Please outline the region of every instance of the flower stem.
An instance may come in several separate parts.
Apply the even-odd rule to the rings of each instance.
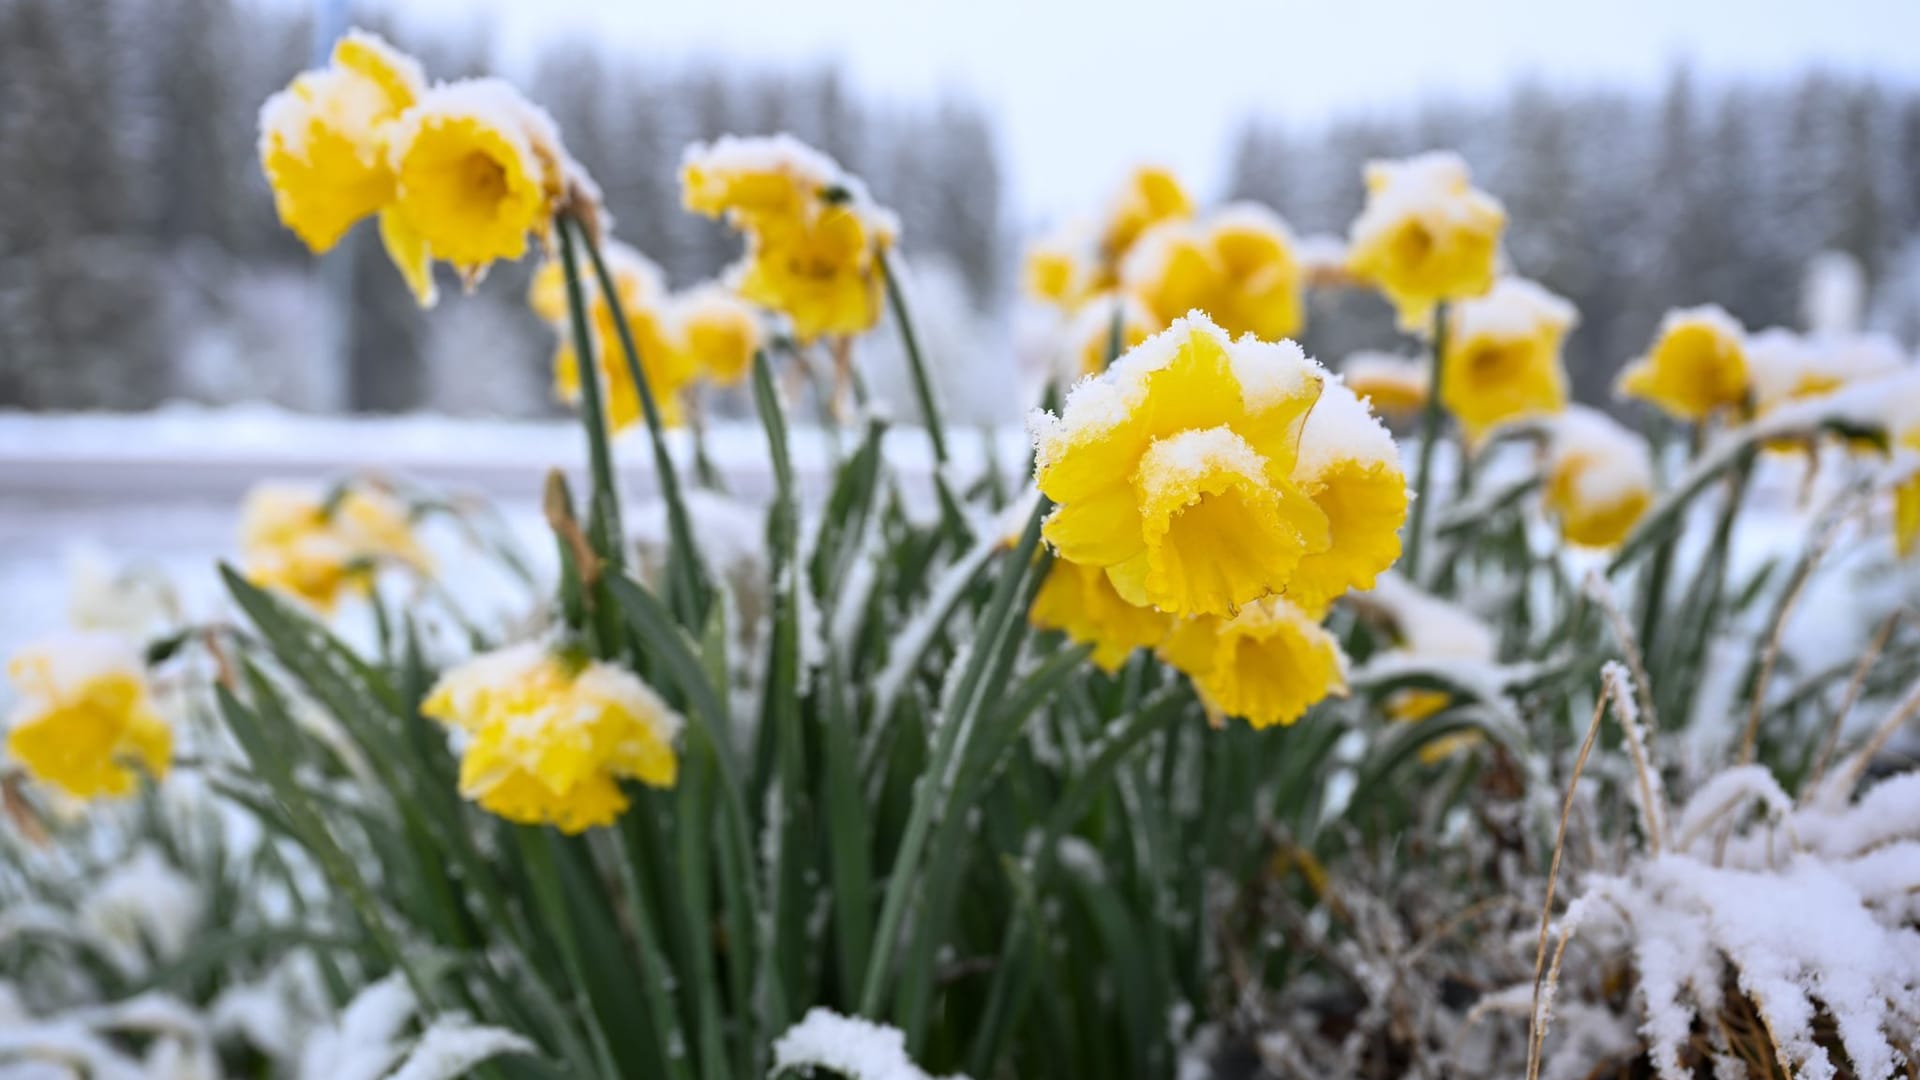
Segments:
[[[561,218],[558,227],[572,334],[582,396],[582,421],[587,433],[591,482],[587,533],[601,558],[618,567],[621,563],[619,508],[614,489],[610,447],[597,364],[580,277],[575,260],[570,219]]]
[[[939,411],[934,401],[931,384],[913,322],[908,312],[891,255],[882,251],[879,260],[889,306],[898,327],[907,357],[917,400],[933,450],[936,465],[944,465],[948,457],[947,443]]]
[[[1443,301],[1435,306],[1428,393],[1421,424],[1421,445],[1415,481],[1414,499],[1408,524],[1408,534],[1405,545],[1404,572],[1408,579],[1418,583],[1421,552],[1422,548],[1435,445],[1439,441],[1442,418],[1440,391],[1448,310],[1447,304]]]

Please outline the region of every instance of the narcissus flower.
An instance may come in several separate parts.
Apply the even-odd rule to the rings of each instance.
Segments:
[[[1159,649],[1162,658],[1189,676],[1211,714],[1243,718],[1255,728],[1294,723],[1314,704],[1329,696],[1346,694],[1345,659],[1334,639],[1309,612],[1283,598],[1271,597],[1250,604],[1231,618],[1203,616],[1180,621]]]
[[[1746,399],[1749,384],[1744,344],[1745,332],[1738,322],[1716,305],[1670,311],[1664,318],[1649,353],[1631,363],[1622,373],[1617,384],[1621,395],[1648,401],[1676,418],[1698,422],[1723,409],[1738,409]]]
[[[1069,378],[1100,373],[1119,355],[1147,340],[1159,326],[1150,313],[1134,298],[1109,291],[1083,303],[1067,327],[1064,335],[1065,351],[1062,357]],[[1115,354],[1113,338],[1116,315],[1120,324],[1120,350]]]
[[[1308,418],[1291,480],[1318,505],[1328,521],[1329,547],[1304,554],[1286,590],[1287,599],[1308,610],[1319,610],[1350,588],[1367,589],[1401,554],[1399,531],[1406,518],[1409,502],[1406,480],[1395,441],[1352,390],[1337,377],[1325,379],[1323,392]]]
[[[165,776],[172,758],[172,731],[154,708],[138,649],[122,636],[101,632],[66,633],[32,644],[12,657],[6,670],[19,699],[9,719],[7,751],[34,777],[80,799],[130,794],[138,781],[134,765],[157,780]]]
[[[1568,389],[1560,352],[1566,335],[1578,319],[1572,304],[1527,280],[1504,277],[1483,297],[1459,304],[1449,324],[1443,349],[1440,391],[1442,403],[1455,415],[1471,439],[1478,439],[1488,429],[1502,422],[1560,412],[1567,405]]]
[[[248,493],[241,512],[240,544],[245,573],[253,584],[290,593],[323,613],[334,609],[344,591],[369,587],[378,564],[389,561],[424,570],[430,562],[414,537],[405,507],[375,488],[353,486],[330,501],[322,493],[297,485],[261,484]]]
[[[1878,334],[1803,336],[1776,327],[1754,335],[1748,340],[1747,361],[1755,411],[1762,416],[1785,402],[1825,396],[1852,383],[1893,373],[1906,365],[1898,342]]]
[[[1036,628],[1063,631],[1073,642],[1093,645],[1092,661],[1107,672],[1116,672],[1135,649],[1156,646],[1165,637],[1173,619],[1156,609],[1129,603],[1114,589],[1103,569],[1056,559],[1029,610],[1029,619]]]
[[[746,376],[763,341],[763,331],[756,310],[737,294],[719,285],[709,284],[675,297],[672,308],[673,322],[689,359],[688,367],[717,384],[727,385],[737,384]]]
[[[1347,387],[1379,413],[1392,416],[1404,416],[1416,413],[1425,406],[1430,392],[1430,365],[1422,360],[1379,352],[1363,351],[1350,355],[1339,370]]]
[[[1168,323],[1190,310],[1202,310],[1230,334],[1251,334],[1264,340],[1277,340],[1297,334],[1304,319],[1302,270],[1294,254],[1295,238],[1283,220],[1264,207],[1244,202],[1224,207],[1202,222],[1166,221],[1142,233],[1120,268],[1122,288],[1139,299],[1161,324]]]
[[[260,112],[259,155],[281,221],[316,253],[329,251],[354,224],[387,206],[395,194],[396,180],[387,158],[387,138],[395,120],[426,91],[426,79],[418,63],[370,33],[353,29],[335,45],[328,67],[301,73],[287,88],[268,97]]]
[[[551,118],[503,80],[482,77],[435,86],[398,120],[389,135],[388,158],[397,183],[392,219],[383,221],[382,236],[424,306],[432,301],[429,261],[450,262],[468,283],[476,282],[494,261],[519,259],[526,253],[529,236],[547,237],[555,214],[576,178]]]
[[[421,705],[422,713],[464,733],[459,778],[460,794],[501,818],[526,825],[550,824],[570,834],[612,823],[629,804],[619,782],[630,779],[655,787],[672,787],[678,774],[675,740],[683,722],[652,690],[624,668],[528,643],[481,655],[444,674]]]
[[[1370,162],[1364,170],[1368,195],[1365,209],[1351,225],[1348,267],[1356,276],[1380,289],[1397,307],[1402,328],[1418,330],[1426,326],[1437,303],[1482,295],[1494,284],[1497,250],[1506,215],[1499,201],[1472,187],[1469,169],[1458,155],[1448,152],[1432,152],[1401,160]]]
[[[1610,548],[1624,539],[1652,503],[1654,491],[1654,466],[1645,440],[1598,411],[1575,406],[1554,419],[1547,446],[1546,482],[1542,501],[1558,520],[1564,537],[1572,543],[1588,547]]]
[[[1327,548],[1327,516],[1293,480],[1302,426],[1320,393],[1323,372],[1292,343],[1235,342],[1204,316],[1196,312],[1134,349],[1099,376],[1083,380],[1069,395],[1059,416],[1040,412],[1033,417],[1037,487],[1059,505],[1045,522],[1044,536],[1066,560],[1104,568],[1122,598],[1173,614],[1229,614],[1257,598],[1284,590],[1303,556]]]
[[[1102,260],[1109,266],[1118,266],[1146,230],[1160,222],[1189,218],[1193,212],[1193,202],[1178,178],[1167,168],[1149,165],[1136,168],[1110,202],[1099,229],[1099,244]]]
[[[1029,247],[1024,257],[1023,268],[1025,289],[1033,297],[1070,311],[1078,308],[1092,289],[1095,272],[1084,249],[1086,245],[1076,232],[1068,231],[1039,240]]]
[[[898,237],[898,219],[874,202],[861,181],[818,152],[785,135],[745,138],[732,136],[688,147],[681,168],[683,202],[690,211],[725,219],[748,238],[746,257],[734,272],[736,286],[743,297],[787,315],[798,338],[810,340],[824,334],[853,334],[872,328],[880,316],[884,253]]]

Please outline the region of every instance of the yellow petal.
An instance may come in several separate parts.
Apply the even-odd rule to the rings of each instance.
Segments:
[[[396,208],[388,207],[379,214],[379,230],[383,245],[390,259],[398,270],[421,308],[431,308],[437,301],[437,293],[432,274],[432,252],[424,237],[419,234]]]

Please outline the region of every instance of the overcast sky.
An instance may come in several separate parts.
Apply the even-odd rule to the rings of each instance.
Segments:
[[[610,46],[672,64],[697,53],[788,62],[829,60],[843,64],[856,87],[869,94],[930,98],[951,87],[983,100],[998,116],[1017,212],[1028,222],[1070,213],[1101,196],[1125,167],[1143,159],[1174,165],[1205,196],[1217,185],[1235,127],[1253,109],[1303,124],[1350,110],[1402,105],[1428,94],[1485,97],[1525,74],[1564,83],[1655,86],[1681,56],[1709,78],[1793,71],[1812,64],[1920,83],[1920,0],[1267,0],[1115,0],[1048,4],[1042,0],[975,0],[941,4],[892,0],[375,0],[408,20],[492,22],[499,59],[511,73],[544,35],[590,33]]]

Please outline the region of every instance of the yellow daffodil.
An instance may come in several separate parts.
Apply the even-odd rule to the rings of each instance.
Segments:
[[[379,490],[354,486],[330,502],[319,493],[297,485],[263,484],[249,492],[241,511],[240,540],[245,573],[254,584],[290,593],[322,612],[331,612],[346,589],[366,589],[379,562],[395,562],[425,570],[429,561],[415,539],[404,507]]]
[[[870,329],[880,316],[884,253],[895,241],[899,227],[893,215],[873,202],[862,183],[823,155],[786,136],[742,138],[727,135],[713,143],[690,146],[682,162],[681,179],[684,205],[697,213],[723,218],[748,237],[747,256],[735,272],[735,284],[742,297],[787,315],[803,342],[825,334],[846,335]]]
[[[1043,527],[1046,540],[1067,560],[1105,568],[1122,598],[1173,614],[1227,614],[1262,596],[1283,591],[1303,556],[1327,548],[1327,516],[1292,479],[1305,418],[1320,395],[1322,371],[1290,342],[1269,345],[1247,337],[1236,342],[1197,312],[1137,347],[1097,377],[1084,380],[1069,394],[1060,415],[1035,415],[1036,485],[1058,505]]]
[[[1920,544],[1920,475],[1915,475],[1896,484],[1894,490],[1894,533],[1897,553],[1904,558],[1910,556]],[[1911,426],[1899,434],[1894,443],[1898,451],[1907,454],[1920,454],[1920,426]]]
[[[1069,311],[1076,310],[1091,291],[1095,273],[1084,250],[1085,246],[1076,232],[1066,232],[1038,240],[1026,252],[1023,264],[1024,282],[1027,293],[1035,298]]]
[[[1653,500],[1654,473],[1652,459],[1645,440],[1603,414],[1577,405],[1555,418],[1548,442],[1544,504],[1558,520],[1565,539],[1580,546],[1604,548],[1619,544],[1643,516]]]
[[[1110,360],[1117,358],[1113,350],[1113,331],[1117,315],[1120,325],[1120,354],[1138,345],[1153,335],[1159,325],[1138,301],[1118,293],[1107,292],[1086,301],[1075,314],[1065,331],[1065,359],[1069,378],[1097,374],[1106,368]]]
[[[676,298],[673,305],[673,318],[688,357],[688,367],[713,382],[722,385],[733,385],[745,378],[763,342],[762,328],[756,310],[737,294],[723,287],[711,284],[690,291]]]
[[[1165,636],[1173,620],[1155,609],[1129,603],[1116,592],[1103,569],[1056,559],[1034,600],[1028,616],[1035,628],[1063,631],[1073,642],[1094,645],[1091,660],[1105,671],[1115,672],[1135,649],[1156,646]]]
[[[424,270],[431,259],[450,262],[469,284],[478,280],[495,260],[515,260],[525,255],[529,236],[547,237],[555,213],[574,178],[551,118],[502,80],[483,78],[436,85],[402,115],[389,134],[388,157],[397,185],[391,220],[383,221],[383,238],[423,305],[431,303],[430,278]]]
[[[132,764],[156,779],[164,777],[172,759],[172,732],[153,706],[139,651],[125,638],[106,632],[63,634],[28,646],[9,660],[7,672],[19,699],[9,719],[7,750],[33,777],[79,799],[127,795],[133,791],[138,778]]]
[[[612,823],[629,804],[619,782],[630,779],[661,789],[675,784],[678,764],[674,743],[683,721],[648,687],[624,668],[527,643],[484,654],[442,675],[420,707],[423,714],[464,733],[459,779],[460,794],[501,818],[523,824],[551,824],[570,834]]]
[[[1378,574],[1390,567],[1401,555],[1400,530],[1407,515],[1409,500],[1406,481],[1395,441],[1352,390],[1338,378],[1329,378],[1304,427],[1300,453],[1291,478],[1327,517],[1330,543],[1327,549],[1305,553],[1286,589],[1287,599],[1308,610],[1319,610],[1351,588],[1371,589]]]
[[[386,154],[387,137],[395,120],[426,91],[426,80],[418,63],[371,34],[354,29],[335,45],[328,67],[302,73],[285,89],[268,98],[260,113],[259,153],[280,220],[316,253],[327,251],[357,222],[383,209],[394,197],[396,182]]]
[[[1503,278],[1483,297],[1460,303],[1449,322],[1443,353],[1439,391],[1443,402],[1472,439],[1478,439],[1488,429],[1502,422],[1560,412],[1567,405],[1568,389],[1560,354],[1565,337],[1578,318],[1571,304],[1534,283],[1516,278]]]
[[[1409,416],[1425,407],[1430,391],[1430,365],[1422,360],[1383,353],[1363,351],[1350,355],[1341,367],[1341,374],[1347,387],[1379,413],[1391,416]]]
[[[1203,222],[1170,221],[1155,226],[1140,236],[1121,268],[1122,288],[1139,298],[1160,323],[1165,324],[1190,310],[1202,310],[1230,334],[1251,334],[1264,340],[1277,340],[1297,334],[1304,320],[1302,269],[1294,256],[1295,239],[1286,224],[1269,210],[1254,204],[1234,204],[1217,211]]]
[[[1332,636],[1320,625],[1314,614],[1276,596],[1247,605],[1231,619],[1205,615],[1180,621],[1159,649],[1163,658],[1190,677],[1211,714],[1243,718],[1255,728],[1294,723],[1314,704],[1331,695],[1345,695],[1345,659]]]
[[[1136,240],[1149,228],[1161,222],[1189,218],[1193,212],[1192,200],[1176,176],[1166,168],[1148,165],[1136,168],[1110,203],[1099,232],[1099,249],[1106,266],[1117,267],[1132,248]]]
[[[1397,308],[1402,327],[1411,331],[1425,328],[1437,303],[1479,296],[1494,285],[1497,252],[1506,214],[1498,201],[1471,186],[1470,172],[1461,157],[1449,152],[1431,152],[1403,160],[1370,162],[1365,173],[1368,196],[1365,208],[1351,226],[1348,268],[1359,278],[1378,287]]]
[[[1674,310],[1665,315],[1650,351],[1623,370],[1617,385],[1621,395],[1648,401],[1676,418],[1698,422],[1723,409],[1738,409],[1746,399],[1749,383],[1744,346],[1745,332],[1738,322],[1716,305]]]

